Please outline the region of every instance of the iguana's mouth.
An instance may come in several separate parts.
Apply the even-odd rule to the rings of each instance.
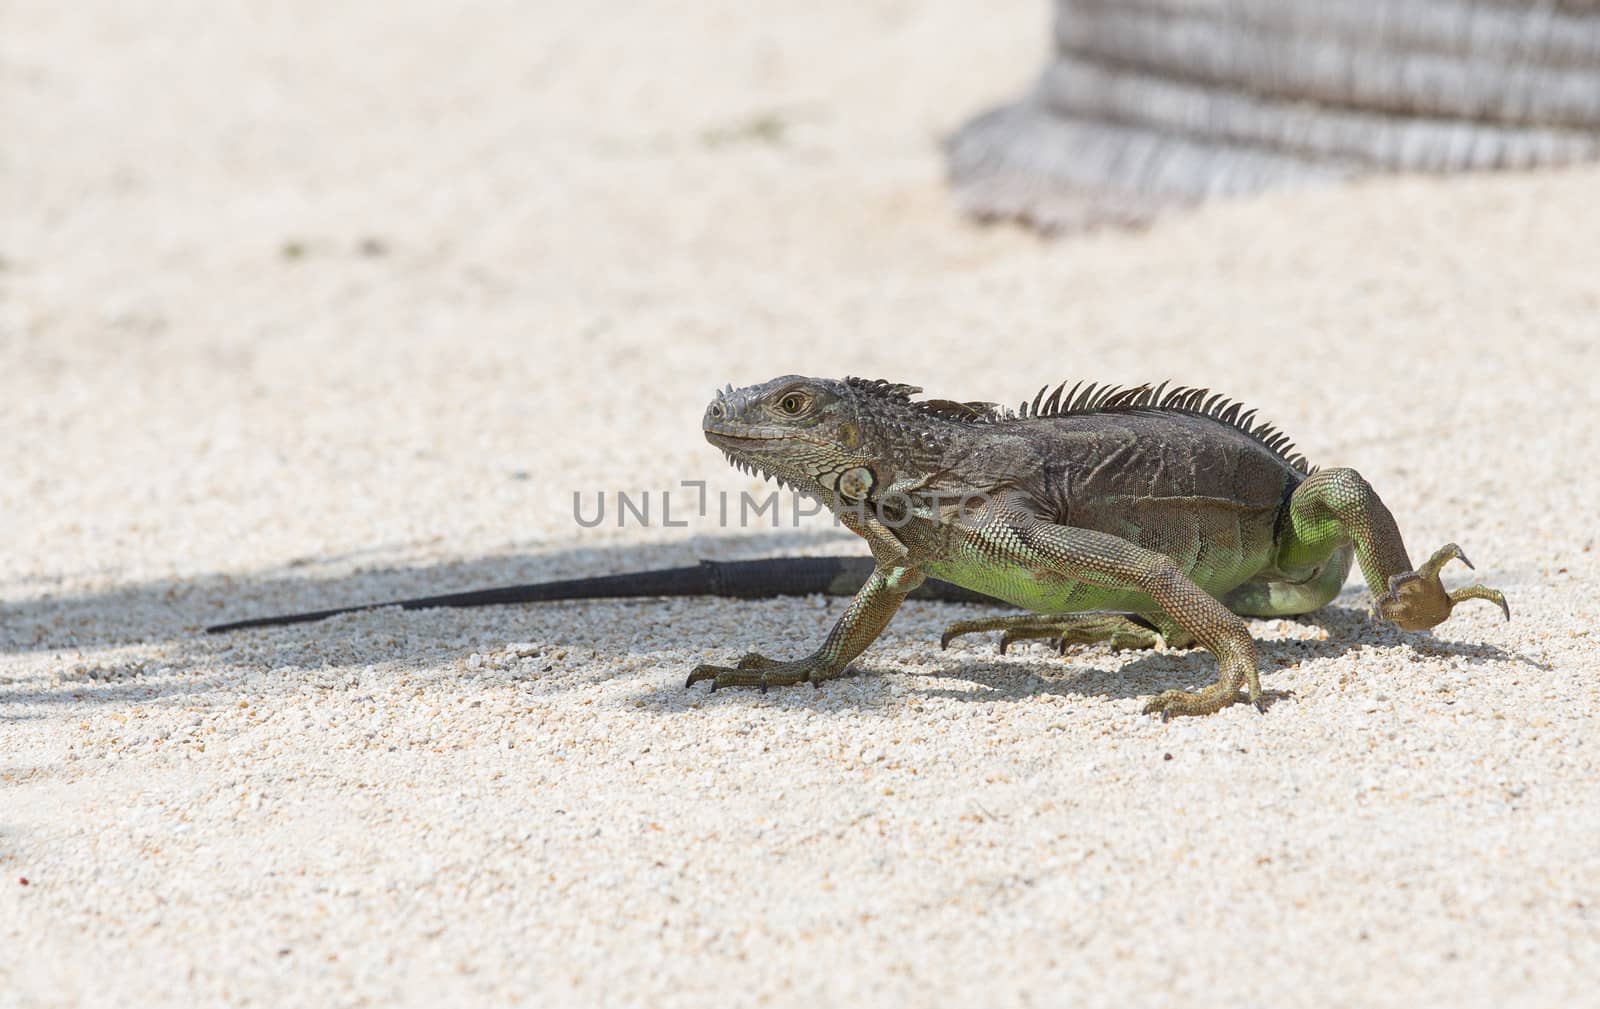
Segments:
[[[736,448],[782,441],[803,442],[821,446],[831,445],[826,439],[808,436],[801,432],[787,429],[767,430],[746,428],[736,431],[707,427],[703,431],[708,441],[720,447],[731,447]]]
[[[784,434],[745,430],[737,432],[707,428],[704,432],[708,440],[716,441],[720,440],[737,443],[764,442],[778,440],[784,437]]]

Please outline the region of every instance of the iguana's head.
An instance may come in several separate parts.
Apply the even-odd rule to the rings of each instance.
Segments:
[[[708,405],[702,422],[707,440],[722,450],[737,467],[771,477],[830,504],[836,494],[847,502],[865,500],[882,478],[879,455],[872,446],[876,429],[863,415],[863,391],[854,382],[791,376],[737,389],[728,386]]]

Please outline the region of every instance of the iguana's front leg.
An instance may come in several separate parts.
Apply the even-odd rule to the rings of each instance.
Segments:
[[[1509,607],[1502,593],[1480,584],[1449,591],[1444,588],[1438,573],[1453,558],[1473,567],[1454,542],[1439,549],[1421,567],[1414,570],[1393,516],[1367,482],[1353,469],[1334,469],[1315,473],[1300,484],[1290,498],[1290,521],[1279,547],[1279,567],[1312,567],[1344,543],[1354,544],[1356,557],[1372,595],[1374,613],[1406,630],[1428,629],[1446,620],[1457,603],[1470,599],[1481,599],[1497,604],[1509,620]]]
[[[733,668],[701,663],[689,674],[686,686],[707,679],[712,680],[712,689],[728,686],[756,686],[762,689],[810,681],[813,685],[840,675],[851,661],[869,646],[888,624],[907,594],[921,583],[924,576],[914,567],[879,565],[856,594],[819,649],[808,657],[783,662],[749,652]]]
[[[688,676],[686,687],[705,679],[712,679],[712,690],[726,686],[755,686],[765,691],[768,687],[810,682],[814,685],[841,675],[850,662],[874,641],[890,621],[907,595],[924,581],[923,569],[910,561],[905,546],[873,515],[848,513],[840,517],[847,526],[867,540],[877,565],[817,651],[799,660],[779,661],[751,652],[742,657],[734,667],[698,664]]]

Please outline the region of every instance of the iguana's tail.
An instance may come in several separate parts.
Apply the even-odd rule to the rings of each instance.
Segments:
[[[710,595],[743,598],[817,594],[853,596],[873,570],[873,560],[863,557],[799,557],[736,561],[701,560],[698,565],[512,586],[247,619],[206,627],[208,633],[318,621],[332,616],[396,606],[409,610],[445,607],[461,608],[533,602],[612,598]],[[956,602],[996,604],[999,600],[940,580],[927,579],[909,598]]]

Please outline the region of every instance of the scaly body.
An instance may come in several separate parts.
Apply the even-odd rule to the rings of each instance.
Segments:
[[[748,654],[734,667],[699,665],[688,682],[710,679],[714,686],[814,683],[836,676],[877,637],[909,592],[929,576],[1005,600],[1031,612],[954,624],[943,639],[974,631],[1003,630],[1002,640],[1107,641],[1123,646],[1203,644],[1219,659],[1220,681],[1198,692],[1167,690],[1146,707],[1163,715],[1205,714],[1234,702],[1242,686],[1258,705],[1262,698],[1253,643],[1240,616],[1292,615],[1314,610],[1337,595],[1354,560],[1360,564],[1378,615],[1410,630],[1434,626],[1463,598],[1485,598],[1507,608],[1501,593],[1478,585],[1446,593],[1437,572],[1450,558],[1466,559],[1452,543],[1414,571],[1392,515],[1354,470],[1313,471],[1278,432],[1205,390],[1059,388],[1011,412],[989,404],[912,399],[918,389],[879,381],[785,377],[757,386],[725,390],[707,407],[705,436],[739,465],[770,475],[823,502],[872,547],[874,570],[817,653],[788,663]]]

